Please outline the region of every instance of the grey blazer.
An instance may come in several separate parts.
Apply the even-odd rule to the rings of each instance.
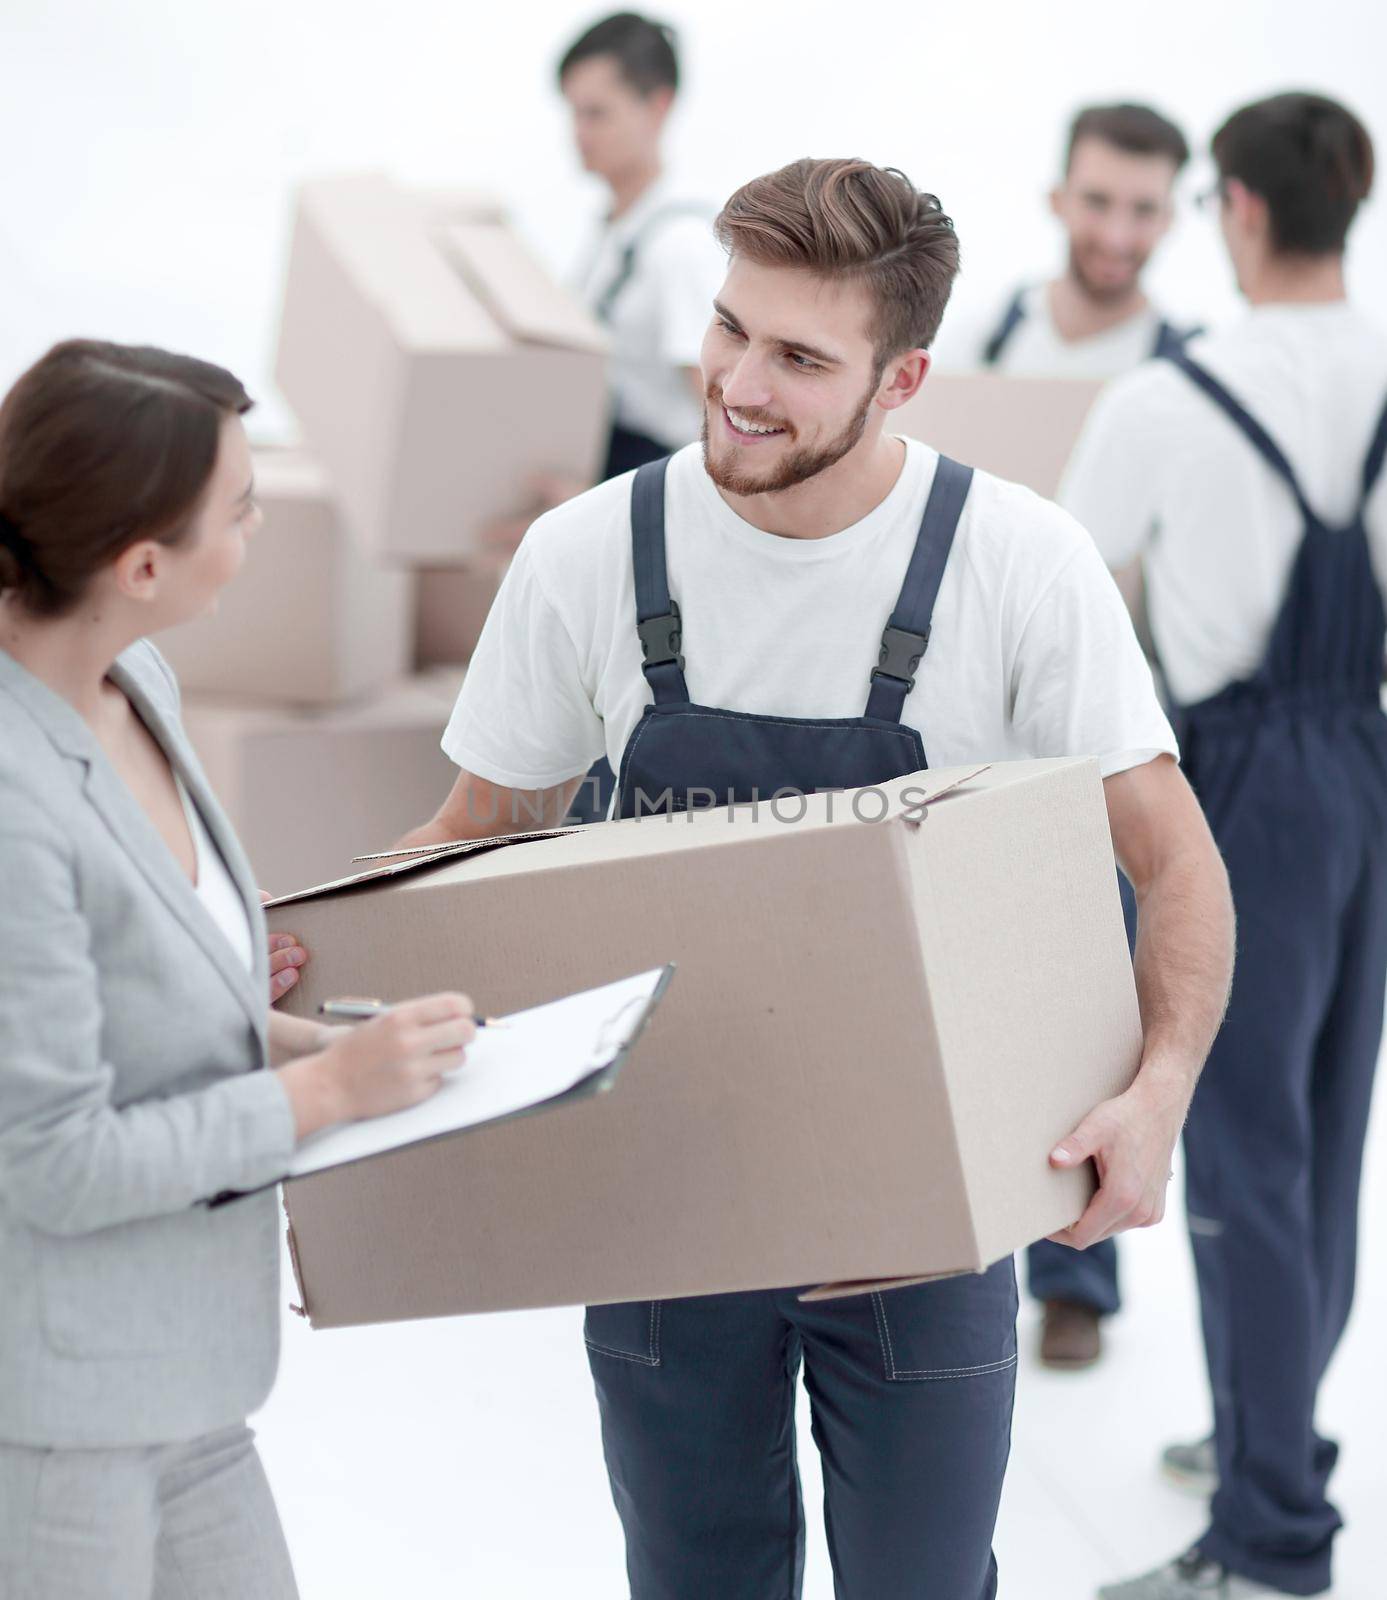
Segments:
[[[268,1395],[278,1357],[278,1207],[273,1189],[213,1210],[197,1203],[219,1192],[270,1184],[285,1172],[294,1142],[292,1109],[266,1062],[267,957],[257,890],[247,862],[180,728],[177,683],[154,647],[142,641],[121,656],[112,673],[179,773],[244,897],[256,936],[255,970],[249,975],[76,710],[0,651],[0,1440],[39,1446],[120,1446],[181,1440],[240,1421]]]

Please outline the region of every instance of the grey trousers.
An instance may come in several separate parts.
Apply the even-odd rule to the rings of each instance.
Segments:
[[[41,1449],[0,1443],[0,1600],[296,1600],[297,1591],[282,1529],[250,1429],[243,1425],[180,1444],[126,1449]]]

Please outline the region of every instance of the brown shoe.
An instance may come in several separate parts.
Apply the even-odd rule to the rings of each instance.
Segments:
[[[1054,1370],[1074,1371],[1090,1367],[1100,1358],[1102,1345],[1099,1314],[1090,1306],[1058,1300],[1045,1301],[1040,1356],[1043,1365]]]

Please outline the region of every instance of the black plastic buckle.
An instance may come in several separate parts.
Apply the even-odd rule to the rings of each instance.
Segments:
[[[889,626],[883,632],[878,667],[872,672],[872,677],[886,676],[906,683],[908,692],[915,688],[914,672],[918,667],[929,642],[929,629],[923,635]]]
[[[674,662],[682,673],[685,663],[679,651],[682,640],[681,614],[677,602],[671,600],[670,612],[637,623],[645,666],[655,666]]]

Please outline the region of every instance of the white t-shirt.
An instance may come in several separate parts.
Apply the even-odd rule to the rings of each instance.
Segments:
[[[594,311],[621,272],[624,253],[633,240],[638,241],[633,271],[612,303],[607,325],[611,343],[609,374],[616,422],[674,449],[700,437],[701,411],[682,368],[698,367],[702,342],[712,317],[712,302],[726,274],[726,257],[712,234],[712,207],[699,211],[658,182],[615,222],[603,224],[585,267],[577,274],[577,289]]]
[[[175,782],[195,848],[196,866],[195,892],[204,909],[230,945],[238,960],[248,972],[253,971],[254,959],[253,937],[244,901],[202,817],[182,781],[175,774]]]
[[[1020,486],[978,472],[974,478],[936,603],[930,642],[902,719],[919,731],[931,766],[1063,755],[1094,755],[1106,776],[1177,748],[1121,600],[1087,533],[1058,507]],[[666,550],[671,592],[682,612],[687,685],[693,701],[727,710],[830,719],[864,715],[881,639],[910,561],[938,455],[912,439],[898,480],[884,500],[857,524],[820,540],[778,537],[749,525],[726,504],[704,470],[700,446],[689,446],[671,459],[666,486]],[[584,772],[604,752],[615,769],[651,695],[642,670],[633,590],[629,474],[607,482],[545,514],[529,529],[493,606],[442,743],[456,765],[494,783],[518,789],[545,789]]]
[[[1061,378],[1106,379],[1122,374],[1152,356],[1162,315],[1152,306],[1103,332],[1077,341],[1063,338],[1053,320],[1047,283],[1022,290],[1023,318],[1012,332],[992,370],[1012,375]],[[937,344],[937,367],[940,372],[982,369],[986,347],[1000,325],[1012,299],[1010,295],[987,320],[965,319],[952,328],[946,315]]]
[[[1176,702],[1193,704],[1246,677],[1260,665],[1303,532],[1303,520],[1289,490],[1224,414],[1172,364],[1154,361],[1103,391],[1087,420],[1061,487],[1060,500],[1090,530],[1107,564],[1116,570],[1142,558],[1152,634]],[[1334,525],[1347,520],[1356,508],[1369,438],[1387,398],[1387,334],[1349,303],[1269,306],[1253,309],[1227,329],[1190,341],[1188,353],[1229,388],[1281,447],[1316,512]],[[1368,507],[1367,526],[1379,583],[1387,585],[1387,482],[1380,481]]]

